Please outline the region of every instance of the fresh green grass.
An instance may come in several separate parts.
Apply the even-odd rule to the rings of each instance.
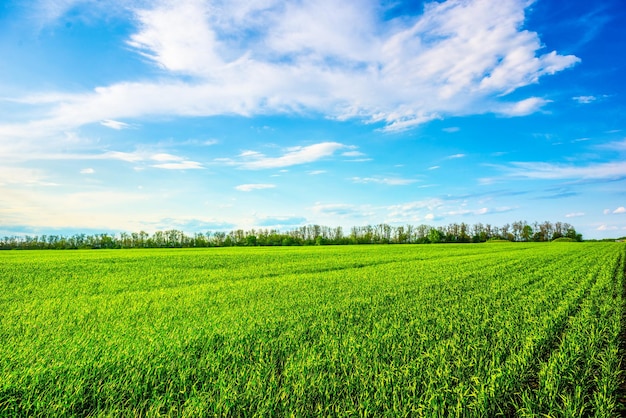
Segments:
[[[511,245],[431,245],[85,251],[0,251],[0,416],[479,416],[616,416],[620,410],[618,388],[621,381],[619,343],[623,305],[625,245],[614,243],[515,244]]]

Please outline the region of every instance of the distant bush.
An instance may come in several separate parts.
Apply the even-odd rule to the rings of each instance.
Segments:
[[[571,238],[565,237],[562,237],[555,239],[550,242],[577,242],[576,240]]]
[[[490,239],[485,242],[487,243],[510,243],[513,242],[505,239],[504,239]]]

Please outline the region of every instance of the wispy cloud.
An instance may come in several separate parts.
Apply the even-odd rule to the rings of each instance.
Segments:
[[[343,152],[341,155],[345,157],[362,157],[366,155],[365,153],[358,151],[346,151],[348,152]]]
[[[280,0],[219,2],[219,6],[200,0],[141,2],[124,10],[132,12],[137,27],[126,43],[170,76],[156,81],[124,82],[98,87],[90,92],[63,95],[63,101],[49,97],[47,115],[31,122],[6,126],[13,134],[28,135],[61,131],[96,122],[114,129],[128,127],[119,119],[144,117],[150,115],[206,116],[230,114],[244,115],[298,113],[311,111],[342,120],[356,118],[367,122],[382,123],[386,131],[405,130],[441,117],[491,112],[508,116],[523,116],[539,110],[549,101],[535,96],[515,101],[504,97],[509,93],[574,65],[581,60],[572,55],[560,55],[555,51],[543,53],[544,46],[536,33],[524,29],[526,0],[505,0],[494,3],[476,0],[427,3],[423,15],[386,21],[377,2],[349,2],[340,4],[327,0],[312,3]],[[68,0],[48,14],[60,16],[76,2]]]
[[[458,159],[466,157],[466,154],[458,153],[456,154],[450,155],[444,158],[444,160]]]
[[[198,169],[202,169],[204,168],[201,163],[193,161],[183,161],[179,162],[175,162],[163,163],[151,165],[151,167],[170,170],[179,170]]]
[[[577,97],[572,97],[572,101],[573,100],[581,104],[588,104],[594,102],[597,98],[594,96],[575,96]]]
[[[56,186],[55,182],[49,182],[45,172],[39,169],[26,168],[22,167],[4,166],[0,166],[0,186],[11,185],[17,185],[28,186],[32,185],[49,186]]]
[[[626,177],[626,162],[613,162],[589,164],[584,166],[546,163],[538,162],[512,162],[512,167],[506,168],[510,176],[532,179],[556,180],[561,179],[598,180],[611,180]]]
[[[85,168],[80,170],[80,174],[94,174],[95,172],[96,171],[92,168]]]
[[[598,145],[598,148],[602,149],[606,149],[620,151],[626,151],[626,139],[619,141],[615,141],[600,145]]]
[[[513,117],[518,116],[525,116],[536,112],[540,110],[547,104],[551,102],[550,100],[546,100],[538,97],[531,97],[517,102],[504,105],[500,108],[500,113],[504,115]]]
[[[343,144],[335,142],[323,142],[321,143],[305,146],[299,146],[286,149],[283,155],[276,157],[269,157],[260,152],[250,150],[242,152],[237,160],[228,159],[220,161],[245,169],[253,170],[279,168],[315,162],[326,157],[330,157],[337,151],[348,147]]]
[[[266,217],[260,218],[255,221],[255,225],[262,227],[274,227],[281,228],[279,227],[302,225],[307,223],[307,219],[303,217],[291,216],[280,216],[276,217]]]
[[[602,224],[596,228],[596,230],[601,231],[616,231],[620,229],[618,226]]]
[[[572,212],[574,213],[569,213],[564,216],[567,218],[572,218],[585,216],[585,213],[583,212]]]
[[[127,123],[122,122],[108,119],[101,121],[100,124],[106,127],[108,127],[112,129],[119,130],[128,128],[132,126]]]
[[[398,186],[409,185],[419,181],[414,179],[395,178],[379,177],[354,177],[351,179],[354,183],[358,183],[365,184],[372,183],[388,185],[393,186]]]
[[[236,186],[235,189],[239,191],[246,192],[250,192],[256,190],[271,189],[276,187],[276,185],[274,184],[262,184],[256,183],[254,184],[244,184]]]
[[[427,199],[389,206],[387,208],[389,218],[396,221],[420,221],[425,220],[425,216],[443,207],[444,205],[444,201],[437,198],[431,198]]]
[[[312,211],[317,214],[336,217],[354,217],[356,218],[365,217],[370,215],[374,212],[370,206],[362,206],[351,204],[327,204],[317,203],[312,207]]]

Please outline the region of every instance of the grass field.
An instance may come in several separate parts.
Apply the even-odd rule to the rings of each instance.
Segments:
[[[620,357],[626,245],[615,243],[492,244],[188,249],[170,250],[0,251],[0,416],[460,416],[617,416],[622,411]]]

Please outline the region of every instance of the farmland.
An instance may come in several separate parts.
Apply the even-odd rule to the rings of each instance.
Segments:
[[[309,247],[53,251],[0,251],[0,416],[90,415],[95,416],[315,416],[590,416],[618,416],[622,408],[620,335],[622,331],[626,245],[615,243],[506,243],[502,244]]]

